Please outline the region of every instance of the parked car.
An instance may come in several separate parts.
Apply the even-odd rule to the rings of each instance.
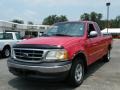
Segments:
[[[31,39],[24,41],[21,42],[13,46],[12,55],[12,56],[8,61],[8,67],[10,72],[17,76],[21,77],[25,76],[28,77],[35,76],[39,76],[40,78],[59,79],[63,78],[68,80],[71,85],[77,86],[81,84],[83,82],[85,73],[87,70],[89,65],[104,57],[103,61],[108,62],[110,59],[110,53],[112,46],[112,37],[110,36],[106,36],[102,35],[98,25],[94,22],[90,21],[81,21],[79,22],[65,22],[54,24],[53,27],[48,30],[44,33],[42,37],[38,38]]]
[[[16,32],[4,32],[6,33],[0,32],[0,52],[1,52],[3,57],[9,57],[11,55],[11,51],[12,45],[13,45],[20,41],[21,37],[20,39],[20,34]]]

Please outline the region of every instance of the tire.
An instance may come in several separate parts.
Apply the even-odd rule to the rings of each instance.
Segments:
[[[5,58],[9,57],[11,55],[11,51],[10,47],[5,47],[2,52],[2,56]]]
[[[105,62],[109,62],[111,58],[110,50],[109,48],[107,53],[103,58],[104,63]]]
[[[73,87],[77,87],[77,86],[81,85],[84,79],[84,65],[81,59],[80,61],[77,57],[75,61],[74,61],[70,71],[69,78],[69,84],[73,86]]]

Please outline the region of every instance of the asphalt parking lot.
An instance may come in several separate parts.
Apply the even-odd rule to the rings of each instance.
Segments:
[[[0,90],[120,90],[120,40],[114,40],[113,47],[111,55],[112,57],[110,62],[108,63],[104,63],[100,61],[97,62],[89,67],[88,73],[86,74],[85,79],[82,85],[76,88],[73,88],[69,86],[65,83],[61,82],[51,82],[43,81],[35,79],[26,80],[18,78],[10,73],[8,72],[7,65],[6,63],[7,59],[0,59]]]

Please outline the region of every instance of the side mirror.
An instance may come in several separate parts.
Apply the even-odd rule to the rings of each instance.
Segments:
[[[97,31],[91,31],[88,37],[91,38],[99,36],[98,35]]]
[[[41,37],[43,34],[44,33],[39,33],[39,37]]]

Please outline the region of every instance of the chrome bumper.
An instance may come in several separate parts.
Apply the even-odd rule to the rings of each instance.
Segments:
[[[30,70],[37,71],[43,73],[58,73],[62,72],[69,71],[71,67],[71,64],[67,64],[59,66],[38,66],[40,65],[36,66],[37,65],[34,66],[30,65],[32,66],[26,65],[18,64],[11,62],[8,61],[7,64],[8,64],[8,68],[16,68],[21,69]]]

